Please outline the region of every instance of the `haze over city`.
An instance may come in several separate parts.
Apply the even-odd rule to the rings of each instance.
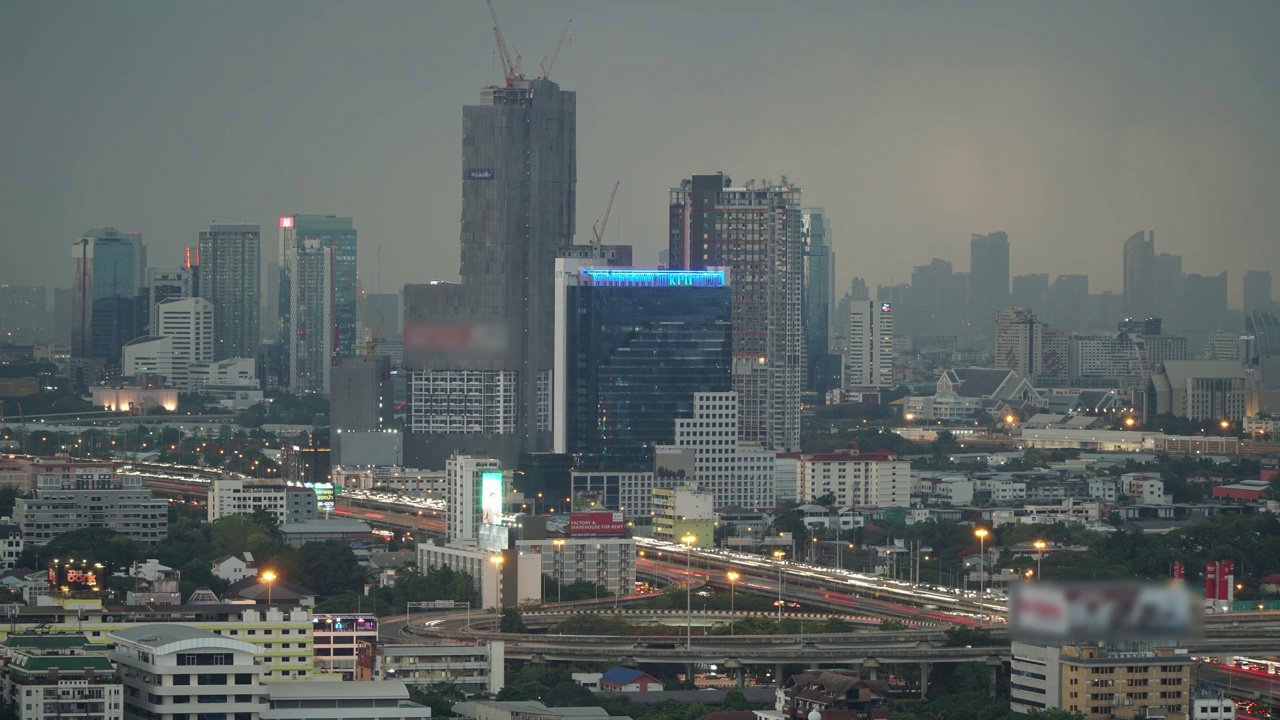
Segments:
[[[1138,229],[1154,229],[1158,251],[1182,254],[1187,272],[1230,273],[1230,306],[1240,304],[1240,276],[1245,269],[1280,269],[1275,189],[1280,182],[1280,56],[1270,34],[1280,23],[1280,6],[1269,2],[975,3],[635,3],[541,2],[499,4],[504,30],[530,72],[551,49],[567,19],[573,22],[552,79],[578,93],[577,243],[587,242],[615,180],[622,180],[606,241],[634,244],[638,265],[652,264],[666,241],[668,187],[693,174],[723,170],[736,180],[789,177],[832,220],[838,292],[857,274],[874,286],[910,281],[911,268],[937,256],[967,268],[969,233],[1009,232],[1012,273],[1089,273],[1093,290],[1120,290],[1122,241]],[[9,230],[0,282],[69,285],[68,244],[88,228],[109,225],[144,234],[153,264],[173,264],[211,221],[262,223],[265,257],[274,257],[274,218],[294,212],[338,213],[356,218],[364,287],[391,292],[410,282],[458,277],[461,105],[477,102],[479,88],[501,81],[486,7],[480,2],[105,4],[15,2],[0,10],[3,173],[0,195]]]

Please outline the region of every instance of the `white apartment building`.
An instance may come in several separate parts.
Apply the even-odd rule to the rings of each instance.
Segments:
[[[167,536],[168,504],[167,500],[154,498],[149,490],[143,488],[139,477],[134,475],[116,475],[112,472],[88,473],[93,479],[79,475],[73,478],[57,474],[44,474],[37,472],[35,489],[31,497],[20,497],[16,500],[13,513],[14,522],[21,528],[24,542],[30,545],[43,545],[65,532],[90,527],[106,527],[144,543],[155,544]]]
[[[442,683],[464,686],[477,686],[494,696],[504,688],[505,643],[501,640],[473,643],[451,642],[436,644],[378,644],[373,650],[372,666],[374,679],[397,679],[409,685],[433,686]]]
[[[123,720],[123,687],[115,668],[105,653],[105,649],[88,649],[84,633],[17,632],[8,634],[4,641],[3,698],[10,706],[14,717],[24,720],[59,720],[73,718],[87,720]]]
[[[1160,477],[1142,473],[1127,473],[1120,476],[1120,492],[1127,496],[1130,503],[1148,505],[1172,505],[1172,496],[1164,492],[1164,483]]]
[[[361,643],[375,643],[378,638],[378,620],[375,615],[350,613],[342,614],[317,613],[312,617],[313,629],[313,651],[317,669],[328,674],[341,675],[344,680],[355,680],[357,673],[357,651]]]
[[[675,477],[657,478],[653,472],[588,471],[571,473],[571,494],[574,499],[594,499],[598,507],[616,509],[633,518],[649,518],[653,512],[653,494],[656,488],[673,487],[683,481]],[[656,452],[663,452],[660,447]]]
[[[842,388],[848,392],[864,389],[885,388],[893,387],[893,315],[891,303],[871,300],[856,300],[851,303],[848,340],[844,355]]]
[[[266,480],[237,475],[225,474],[215,479],[211,484],[208,495],[207,516],[209,523],[234,514],[250,514],[259,509],[266,511],[275,516],[279,524],[303,522],[317,519],[317,506],[316,495],[313,489],[288,485],[280,480]]]
[[[446,537],[449,542],[471,541],[477,538],[480,526],[484,524],[501,524],[501,516],[506,484],[500,462],[495,459],[454,454],[446,462],[446,480],[448,509],[446,524]]]
[[[176,368],[173,352],[173,338],[158,336],[144,336],[133,339],[122,347],[121,375],[125,377],[134,377],[142,375],[161,375],[171,384],[176,384],[175,379],[179,374]],[[181,374],[185,376],[186,372],[185,366]]]
[[[776,505],[775,454],[753,445],[739,444],[738,404],[736,392],[694,393],[693,417],[675,419],[675,442],[670,446],[658,446],[655,450],[655,475],[683,478],[683,482],[695,481],[699,487],[712,491],[717,507],[734,506],[753,508],[772,507]]]
[[[156,720],[177,720],[195,715],[257,720],[267,694],[261,680],[266,668],[257,658],[258,646],[184,625],[174,624],[148,624],[114,632],[109,637],[115,646],[111,653],[124,685],[124,708],[126,717]]]
[[[25,546],[21,528],[17,525],[3,523],[0,527],[0,571],[8,571],[14,569],[15,565]]]
[[[567,586],[578,582],[589,582],[599,585],[620,596],[634,593],[636,574],[636,541],[632,538],[599,538],[581,537],[573,538],[516,541],[516,547],[521,551],[537,555],[540,559],[540,575],[547,575]],[[552,602],[555,598],[547,597],[545,601]]]
[[[157,304],[154,310],[157,322],[151,334],[169,339],[172,356],[173,375],[169,377],[170,383],[181,390],[191,390],[190,367],[196,364],[211,363],[214,359],[214,309],[212,303],[203,298],[195,297],[166,299]]]
[[[481,549],[473,544],[436,545],[421,542],[417,547],[417,560],[419,568],[447,567],[457,572],[465,572],[471,577],[474,588],[479,595],[481,608],[510,607],[542,601],[542,587],[541,558],[518,545],[515,550],[494,551]]]
[[[803,484],[812,494],[806,501],[830,495],[834,496],[834,505],[841,506],[880,507],[904,507],[910,505],[911,479],[910,462],[886,451],[859,453],[847,450],[839,452],[805,455],[802,461],[801,471],[805,479]]]
[[[1048,646],[1015,641],[1012,645],[1012,657],[1010,667],[1010,697],[1011,709],[1020,713],[1027,713],[1033,710],[1061,708],[1061,672],[1059,658],[1060,649],[1056,646]]]

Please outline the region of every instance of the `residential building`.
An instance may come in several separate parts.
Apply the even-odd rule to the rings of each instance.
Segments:
[[[1061,683],[1062,675],[1060,656],[1061,649],[1057,646],[1050,646],[1014,641],[1012,645],[1012,655],[1010,665],[1010,699],[1011,709],[1020,713],[1063,708]],[[1080,700],[1082,688],[1077,688],[1070,691],[1075,693],[1074,700]]]
[[[696,270],[723,268],[730,272],[732,296],[733,388],[739,393],[741,439],[771,450],[787,451],[800,448],[800,393],[804,371],[803,294],[803,227],[799,188],[785,182],[775,185],[732,187],[729,177],[722,174],[692,176],[670,190],[668,256],[671,269]]]
[[[314,489],[289,484],[279,479],[260,479],[226,473],[211,481],[207,498],[207,516],[210,523],[221,518],[237,514],[250,514],[258,510],[262,510],[274,516],[280,525],[317,520],[317,497]]]
[[[1131,318],[1143,318],[1152,317],[1158,314],[1155,304],[1156,286],[1156,268],[1154,231],[1146,230],[1135,233],[1126,240],[1123,247],[1123,282],[1125,315]]]
[[[211,224],[208,230],[199,232],[199,283],[198,296],[209,301],[214,309],[215,359],[240,358],[257,358],[261,331],[259,323],[260,299],[261,232],[258,224]]]
[[[434,687],[441,683],[455,685],[467,692],[485,692],[495,696],[504,686],[505,643],[501,641],[481,641],[473,643],[450,641],[436,644],[363,643],[357,646],[360,657],[361,680],[393,678],[412,686]]]
[[[848,720],[877,720],[888,717],[888,702],[889,684],[883,681],[862,678],[855,672],[835,672],[819,670],[809,670],[785,679],[777,694],[776,709],[783,720],[807,720],[815,711],[822,717],[842,718]]]
[[[1239,423],[1245,417],[1246,385],[1246,373],[1242,364],[1234,361],[1165,361],[1153,375],[1147,385],[1144,417],[1148,420],[1159,414],[1169,414],[1194,420],[1212,420]]]
[[[317,613],[313,616],[313,651],[317,668],[327,674],[339,675],[345,680],[355,680],[357,675],[357,647],[363,643],[375,643],[378,638],[378,619],[375,615],[351,613],[341,614]]]
[[[675,443],[669,446],[658,446],[655,451],[655,481],[662,482],[683,478],[686,483],[691,478],[699,487],[713,493],[717,506],[733,505],[751,508],[775,507],[776,503],[774,453],[739,441],[741,426],[737,392],[695,394],[692,417],[676,418]]]
[[[289,365],[296,370],[297,361],[291,353],[301,349],[313,363],[317,354],[325,359],[353,356],[356,342],[356,325],[358,320],[357,283],[358,235],[352,218],[332,215],[296,214],[280,218],[278,297],[279,342],[290,354]],[[295,334],[295,324],[304,325],[316,333],[315,327],[325,327],[322,335],[330,344],[319,349],[317,339],[309,337],[307,342],[299,343]],[[331,316],[328,326],[315,325],[321,307]],[[313,317],[297,322],[293,316],[298,310]],[[324,262],[325,268],[314,267],[317,262]],[[319,368],[311,368],[312,375]]]
[[[670,542],[682,542],[682,538],[692,535],[697,540],[692,544],[702,548],[715,548],[714,530],[716,525],[715,498],[711,491],[688,485],[673,488],[654,488],[653,493],[653,538]]]
[[[663,692],[664,687],[660,680],[639,669],[617,666],[601,674],[598,687],[603,692]]]
[[[811,206],[802,211],[802,230],[804,238],[804,292],[802,312],[806,361],[806,389],[816,392],[824,392],[828,389],[820,379],[823,374],[819,365],[832,348],[831,340],[834,333],[833,324],[842,321],[833,317],[835,254],[830,241],[831,223],[825,209]]]
[[[653,468],[653,447],[674,442],[673,418],[691,414],[695,393],[730,391],[732,358],[730,286],[724,270],[668,271],[589,267],[563,258],[556,263],[556,320],[553,425],[553,451],[595,458],[586,464],[606,463],[610,469],[635,471]]]
[[[567,537],[554,540],[516,540],[515,547],[522,551],[535,554],[540,557],[540,576],[547,576],[567,586],[579,582],[588,582],[599,586],[618,596],[632,595],[635,591],[637,546],[634,538]]]
[[[806,500],[831,496],[832,501],[824,504],[845,507],[903,507],[909,505],[911,488],[910,462],[886,451],[859,453],[855,449],[826,453],[816,453],[804,456],[801,464],[804,486],[811,495]]]
[[[1010,290],[1010,248],[1007,232],[993,232],[986,235],[978,234],[971,235],[971,257],[968,287],[969,291],[969,321],[982,335],[991,332],[997,309],[1008,306]]]
[[[552,385],[554,330],[554,261],[564,249],[595,250],[572,245],[576,224],[576,95],[548,80],[517,77],[505,86],[482,88],[480,103],[463,109],[461,247],[460,282],[407,285],[404,292],[404,362],[410,378],[408,433],[405,442],[406,461],[415,467],[440,468],[453,453],[483,454],[514,465],[520,452],[542,452],[551,448]]]
[[[446,539],[451,542],[476,540],[481,525],[499,525],[502,521],[502,507],[506,485],[501,465],[497,460],[466,455],[451,456],[446,465],[447,504]]]
[[[267,666],[257,659],[259,648],[253,644],[181,624],[148,624],[112,632],[109,639],[115,644],[110,656],[117,665],[124,687],[125,718],[150,718],[156,720],[177,720],[180,716],[217,714],[249,720],[258,720],[266,692],[261,680]]]
[[[90,645],[83,633],[43,632],[10,632],[3,641],[4,666],[2,678],[3,695],[15,718],[22,720],[60,720],[64,718],[82,718],[86,720],[124,720],[123,684],[104,648]]]
[[[1060,330],[1038,320],[1030,309],[1019,307],[1009,307],[996,310],[995,368],[1012,370],[1038,384],[1047,381],[1065,381],[1068,375],[1069,346],[1067,337]]]
[[[420,542],[416,548],[419,568],[445,567],[467,574],[480,597],[481,608],[514,607],[524,604],[542,602],[542,575],[540,571],[545,558],[518,541],[514,547],[506,549],[484,548],[475,543],[440,545]]]
[[[329,393],[332,368],[337,362],[339,343],[336,319],[336,249],[317,238],[300,239],[289,251],[287,262],[290,292],[289,324],[283,345],[288,355],[289,387],[295,393]]]
[[[17,560],[24,550],[25,544],[20,526],[12,524],[0,524],[0,571],[8,572],[16,567]]]
[[[1138,650],[1104,645],[1067,645],[1060,648],[1060,709],[1083,714],[1087,720],[1109,720],[1116,717],[1162,714],[1169,720],[1189,720],[1192,660],[1185,651],[1167,647],[1146,648]]]
[[[894,324],[893,303],[867,300],[851,302],[848,337],[844,355],[843,387],[846,392],[855,393],[866,390],[877,391],[894,387],[894,356],[893,352]]]
[[[407,686],[400,679],[389,679],[372,682],[346,683],[315,681],[300,683],[274,683],[266,686],[267,706],[261,710],[260,720],[351,720],[355,718],[362,720],[428,720],[431,716],[431,708],[411,701]]]
[[[255,577],[258,572],[252,553],[246,551],[239,553],[225,555],[213,560],[211,564],[211,574],[229,583],[236,583],[248,577]]]
[[[93,473],[99,476],[91,480],[87,478],[64,479],[55,474],[41,474],[37,472],[34,492],[30,497],[19,497],[15,503],[13,516],[27,544],[43,545],[65,532],[92,527],[106,527],[143,543],[154,544],[167,537],[168,521],[168,501],[153,497],[150,491],[142,486],[141,478],[135,475],[117,475],[113,473]]]

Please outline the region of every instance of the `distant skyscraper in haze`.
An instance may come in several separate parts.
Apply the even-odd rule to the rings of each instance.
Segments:
[[[830,223],[823,208],[806,208],[802,217],[805,239],[805,288],[803,314],[806,356],[806,388],[811,391],[818,390],[819,369],[826,355],[830,352],[833,320],[832,313],[834,298],[834,272],[835,258],[829,239]]]
[[[94,359],[102,362],[109,372],[119,368],[122,358],[121,353],[123,346],[141,333],[141,320],[146,315],[139,312],[139,303],[144,283],[146,256],[140,234],[121,232],[114,227],[92,229],[73,244],[73,280],[72,357]]]
[[[673,269],[701,270],[728,268],[733,300],[734,388],[738,394],[740,439],[780,451],[800,448],[800,398],[803,376],[804,337],[801,312],[803,301],[803,225],[799,189],[787,184],[734,187],[723,173],[711,175],[695,175],[670,190],[669,261]]]
[[[1090,318],[1089,279],[1088,275],[1057,275],[1049,290],[1049,310],[1046,314],[1053,324],[1069,332],[1080,332],[1086,329]]]
[[[516,77],[504,87],[483,88],[480,104],[463,107],[461,251],[460,283],[407,284],[404,295],[404,357],[409,376],[410,419],[405,444],[406,463],[438,469],[452,453],[479,452],[514,465],[519,453],[550,449],[554,313],[554,262],[561,248],[572,248],[575,219],[576,161],[576,95],[547,80]]]
[[[286,259],[290,299],[288,315],[290,325],[284,344],[289,360],[289,389],[295,393],[329,393],[333,368],[338,363],[338,326],[336,320],[336,250],[333,244],[317,238],[302,238],[294,242]]]
[[[1255,309],[1269,310],[1273,309],[1272,296],[1272,279],[1271,272],[1267,270],[1247,270],[1243,276],[1242,293],[1242,309],[1247,316]]]
[[[1061,381],[1066,379],[1069,367],[1069,343],[1066,335],[1056,328],[1046,323],[1038,321],[1035,314],[1029,309],[1020,307],[1009,307],[998,310],[996,319],[995,368],[1013,370],[1034,383],[1056,380]]]
[[[259,324],[261,259],[261,232],[258,224],[211,224],[209,230],[199,232],[199,296],[213,303],[215,316],[215,359],[240,358],[257,358],[261,333]]]
[[[293,345],[285,336],[291,327],[290,313],[295,296],[289,273],[291,253],[303,240],[314,240],[313,247],[324,247],[332,250],[332,263],[333,321],[337,331],[336,344],[333,349],[338,357],[352,356],[355,350],[358,309],[356,300],[357,284],[357,232],[352,218],[332,215],[296,214],[279,218],[279,273],[274,284],[278,294],[277,315],[280,331],[280,343],[287,353]],[[300,294],[303,302],[308,302],[306,291]],[[309,302],[313,306],[318,299]]]
[[[1139,231],[1128,238],[1123,245],[1123,277],[1124,311],[1129,318],[1143,318],[1157,315],[1155,304],[1156,285],[1155,244],[1153,231]]]
[[[49,342],[53,340],[47,321],[47,290],[45,286],[22,286],[0,285],[0,344],[29,344],[42,341]]]
[[[849,330],[847,347],[845,352],[843,384],[845,391],[856,395],[860,391],[875,391],[892,388],[894,384],[893,366],[894,308],[891,302],[861,300],[852,302],[849,323]]]
[[[993,232],[986,235],[976,234],[971,235],[971,257],[969,279],[969,321],[980,334],[990,334],[994,326],[996,310],[1009,305],[1010,281],[1010,248],[1007,232]]]
[[[1168,253],[1155,254],[1154,271],[1154,306],[1152,314],[1168,321],[1177,322],[1182,308],[1182,299],[1185,283],[1185,275],[1183,268],[1182,256]]]
[[[1045,313],[1048,309],[1049,286],[1049,274],[1026,274],[1012,277],[1012,285],[1011,302],[1013,306],[1027,307],[1040,314]]]
[[[589,463],[612,470],[652,470],[655,446],[675,443],[673,419],[691,415],[696,392],[729,392],[732,383],[731,292],[723,271],[673,271],[580,267],[577,261],[557,260],[554,432],[553,452],[590,456]]]
[[[1181,311],[1178,315],[1181,326],[1197,330],[1227,329],[1222,324],[1227,321],[1228,295],[1228,277],[1225,270],[1218,275],[1211,276],[1192,273],[1185,275]]]

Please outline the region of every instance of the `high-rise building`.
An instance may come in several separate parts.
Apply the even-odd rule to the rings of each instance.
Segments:
[[[391,361],[385,356],[342,357],[333,372],[330,393],[330,423],[335,465],[347,466],[364,465],[380,465],[391,466],[400,465],[402,441],[401,432],[391,430],[393,407]]]
[[[1181,311],[1182,298],[1186,276],[1183,271],[1182,256],[1169,253],[1160,253],[1155,255],[1154,264],[1154,315],[1168,319],[1175,319]]]
[[[1048,274],[1026,274],[1012,277],[1012,285],[1011,302],[1013,306],[1026,307],[1043,316],[1049,308],[1048,302],[1050,287]]]
[[[969,298],[969,321],[980,335],[990,333],[993,328],[996,311],[1008,305],[1010,289],[1010,248],[1007,232],[993,232],[986,235],[976,234],[971,235],[971,255],[968,292]]]
[[[1057,275],[1049,291],[1049,322],[1069,332],[1078,332],[1086,329],[1089,318],[1089,279],[1087,275]]]
[[[700,487],[714,493],[716,507],[737,506],[751,508],[776,507],[775,454],[754,444],[740,443],[739,408],[735,392],[721,393],[699,393],[695,395],[693,414],[675,419],[676,440],[673,445],[656,448],[654,474],[657,483],[675,480],[679,484],[691,480]]]
[[[0,344],[29,344],[53,339],[48,331],[47,304],[47,291],[45,286],[18,286],[0,285]]]
[[[261,237],[260,226],[256,224],[211,224],[208,230],[199,232],[199,284],[197,295],[212,302],[215,315],[215,357],[219,360],[238,357],[257,358],[260,341],[259,313],[260,309]]]
[[[288,314],[289,330],[285,337],[289,366],[289,387],[293,393],[329,393],[333,367],[337,362],[339,338],[336,317],[335,273],[336,253],[333,245],[318,239],[306,238],[297,241],[290,250],[287,260],[287,271],[290,300]]]
[[[654,446],[674,442],[673,418],[691,414],[696,392],[723,392],[731,389],[731,333],[730,288],[724,271],[635,270],[579,266],[578,261],[557,260],[555,353],[554,452],[588,455],[612,469],[640,470],[652,468]]]
[[[147,332],[153,335],[159,335],[157,311],[159,304],[169,299],[193,297],[192,271],[188,268],[161,268],[151,267],[146,270],[146,296]]]
[[[1031,310],[1019,307],[1010,307],[997,310],[996,323],[996,343],[995,368],[1011,370],[1027,378],[1035,384],[1050,380],[1063,380],[1067,377],[1069,366],[1069,344],[1066,336],[1058,329],[1044,322],[1039,322]]]
[[[844,358],[843,388],[846,392],[855,393],[864,390],[876,390],[892,388],[894,384],[893,365],[894,305],[889,302],[864,300],[851,303],[848,338]]]
[[[1242,297],[1242,307],[1246,315],[1256,309],[1269,310],[1273,309],[1272,294],[1272,281],[1271,272],[1267,270],[1247,270],[1243,276]]]
[[[72,357],[100,360],[109,370],[120,368],[122,346],[140,334],[139,295],[144,283],[146,256],[140,234],[121,232],[114,227],[92,229],[73,244],[73,284]]]
[[[447,505],[446,528],[446,539],[451,542],[473,541],[478,537],[480,526],[501,524],[502,503],[505,495],[505,485],[501,464],[495,459],[474,457],[467,455],[456,455],[449,458],[446,464]]]
[[[190,369],[192,365],[213,362],[215,353],[214,310],[212,303],[202,298],[174,297],[159,302],[155,309],[156,322],[154,335],[170,338],[174,364],[174,376],[168,379],[174,386],[184,390],[191,390]]]
[[[805,388],[811,391],[819,391],[820,365],[830,351],[833,320],[835,255],[829,240],[830,222],[823,208],[805,208],[802,215],[803,232],[805,237],[804,258],[804,276],[805,288],[802,311],[804,326],[806,361]]]
[[[290,336],[293,327],[291,317],[294,300],[300,295],[307,306],[330,301],[307,297],[318,289],[311,285],[306,292],[298,293],[293,285],[291,263],[295,249],[306,243],[308,248],[327,248],[331,250],[333,323],[336,340],[332,349],[338,358],[354,355],[358,314],[357,300],[357,232],[352,218],[332,215],[296,214],[280,218],[279,273],[275,283],[278,296],[278,319],[282,346],[288,351],[294,347]],[[307,391],[313,389],[308,387],[298,391]]]
[[[405,286],[404,362],[409,374],[410,431],[405,442],[406,461],[419,467],[440,467],[453,452],[479,452],[514,463],[522,451],[537,452],[551,448],[551,384],[554,326],[554,262],[560,249],[572,246],[575,223],[576,156],[576,96],[549,80],[516,78],[504,87],[484,88],[480,104],[463,108],[461,253],[460,284],[438,283]],[[460,394],[455,379],[471,378],[486,391],[478,395]]]
[[[800,402],[804,353],[802,316],[803,280],[803,228],[799,189],[789,184],[733,187],[725,174],[694,175],[670,190],[669,225],[669,258],[672,269],[701,270],[724,267],[731,274],[734,388],[738,392],[739,424],[742,440],[785,451],[800,447]]]
[[[1181,310],[1178,315],[1180,321],[1179,326],[1200,330],[1211,330],[1219,328],[1226,319],[1228,304],[1228,277],[1225,270],[1217,276],[1210,276],[1192,273],[1185,276]]]
[[[1123,247],[1123,274],[1124,312],[1128,317],[1137,318],[1151,317],[1157,314],[1155,304],[1156,288],[1155,244],[1153,231],[1146,230],[1135,233],[1126,240]]]

